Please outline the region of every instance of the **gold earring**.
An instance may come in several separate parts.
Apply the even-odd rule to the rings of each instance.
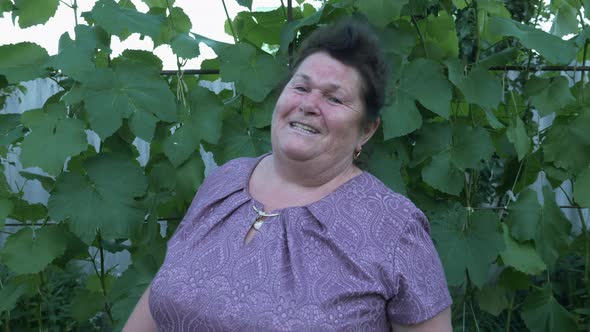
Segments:
[[[357,160],[359,157],[362,151],[362,146],[353,156],[353,160]]]

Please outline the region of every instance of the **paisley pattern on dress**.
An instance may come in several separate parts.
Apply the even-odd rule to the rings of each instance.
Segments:
[[[165,261],[151,284],[150,297],[150,311],[160,331],[389,331],[392,323],[413,324],[428,320],[452,304],[440,260],[429,235],[429,224],[424,214],[405,197],[393,192],[371,174],[364,172],[350,180],[320,200],[305,206],[280,209],[278,216],[268,218],[249,244],[243,240],[257,214],[251,206],[262,209],[262,205],[250,196],[248,189],[250,175],[262,157],[236,159],[218,168],[204,181],[176,232],[169,241]]]

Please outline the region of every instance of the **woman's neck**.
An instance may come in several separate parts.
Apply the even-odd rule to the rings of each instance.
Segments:
[[[256,167],[249,182],[249,192],[254,198],[263,204],[265,212],[269,212],[279,209],[296,206],[304,206],[320,200],[357,175],[362,172],[351,163],[347,165],[333,165],[336,167],[328,167],[320,168],[307,162],[289,163],[282,163],[282,160],[274,155],[268,155]]]
[[[269,160],[270,171],[275,174],[280,182],[289,184],[294,187],[311,190],[318,189],[325,187],[334,189],[340,185],[346,182],[361,172],[352,162],[344,160],[336,163],[328,163],[324,160],[313,160],[301,161],[286,159],[279,155],[271,154]]]

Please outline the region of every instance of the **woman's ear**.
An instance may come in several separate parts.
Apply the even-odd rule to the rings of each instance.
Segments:
[[[365,124],[363,128],[363,132],[361,138],[361,146],[363,145],[371,138],[378,128],[380,124],[380,118],[376,118],[376,119]]]

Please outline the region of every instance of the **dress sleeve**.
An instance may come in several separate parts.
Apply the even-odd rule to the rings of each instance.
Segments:
[[[394,254],[392,289],[394,290],[394,296],[387,302],[387,314],[390,321],[405,325],[411,325],[426,321],[450,306],[452,302],[446,281],[443,268],[436,250],[429,234],[429,224],[423,213],[419,210],[413,213],[398,241]]]

